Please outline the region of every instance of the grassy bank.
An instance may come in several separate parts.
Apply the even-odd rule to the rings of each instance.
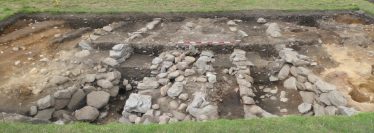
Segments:
[[[31,133],[35,132],[39,133],[44,132],[58,133],[83,132],[101,133],[102,132],[141,133],[164,133],[168,132],[173,133],[182,133],[197,132],[201,133],[210,132],[216,133],[223,132],[228,132],[232,133],[241,132],[269,132],[273,133],[277,132],[298,133],[309,132],[322,133],[342,133],[365,132],[369,133],[374,131],[374,113],[363,113],[352,117],[336,116],[312,117],[303,117],[297,116],[263,119],[241,120],[221,120],[206,122],[183,122],[165,125],[129,125],[114,123],[106,125],[98,125],[100,126],[84,123],[78,123],[61,126],[59,125],[35,125],[20,123],[0,123],[0,132],[5,133],[11,132],[22,133]]]
[[[57,13],[61,12],[84,13],[102,13],[125,12],[198,12],[221,11],[248,10],[266,9],[291,11],[304,10],[356,10],[360,9],[372,14],[374,14],[374,4],[371,3],[365,0],[0,0],[0,20],[16,13],[48,12]]]

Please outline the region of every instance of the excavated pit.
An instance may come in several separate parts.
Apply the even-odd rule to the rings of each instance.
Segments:
[[[99,123],[113,122],[125,116],[123,112],[125,104],[131,93],[143,93],[136,86],[146,77],[155,77],[151,69],[153,60],[165,53],[176,50],[182,52],[191,51],[191,45],[199,51],[212,51],[215,60],[212,64],[217,80],[213,85],[213,89],[206,89],[207,100],[217,106],[218,118],[229,119],[249,118],[240,94],[236,76],[222,72],[237,66],[229,59],[236,49],[244,50],[246,59],[254,64],[250,68],[250,75],[253,79],[251,88],[254,94],[253,99],[256,105],[270,114],[279,116],[290,115],[313,115],[313,113],[300,113],[298,106],[304,101],[297,90],[285,89],[283,81],[269,81],[269,76],[277,74],[281,68],[274,68],[272,64],[280,58],[279,52],[283,47],[291,48],[302,55],[306,55],[313,61],[306,67],[326,81],[336,86],[337,90],[343,94],[347,100],[347,106],[363,112],[374,112],[374,69],[374,30],[373,19],[368,15],[347,11],[340,12],[282,13],[266,12],[199,13],[151,14],[116,14],[112,15],[68,14],[60,15],[38,14],[19,14],[0,23],[0,92],[0,112],[15,113],[32,117],[36,114],[30,114],[30,107],[35,105],[39,99],[63,89],[74,85],[82,87],[89,85],[97,86],[97,83],[82,83],[81,79],[87,74],[102,73],[101,70],[110,71],[116,70],[120,72],[121,77],[118,82],[119,91],[117,96],[112,96],[106,106],[98,110],[103,117],[88,121]],[[113,67],[103,65],[102,60],[109,56],[109,52],[116,44],[129,44],[133,50],[131,56],[117,66]],[[164,113],[172,113],[168,103],[176,99],[161,96],[158,91],[162,85],[155,90],[145,93],[152,96],[152,104],[157,103],[164,97],[164,103],[159,103],[160,109],[154,109]],[[189,101],[177,100],[178,104],[182,103],[189,104],[192,100],[193,93],[203,85],[191,81],[194,77],[185,76],[185,87],[194,89],[188,89]],[[259,17],[264,17],[268,23],[278,23],[282,33],[281,37],[272,37],[267,32],[267,24],[256,22]],[[129,39],[155,18],[161,18],[160,23],[136,37]],[[81,42],[90,38],[90,54],[82,57],[76,55],[82,50]],[[51,79],[56,76],[68,77],[68,80],[57,85],[50,85]],[[144,117],[148,114],[129,112],[141,118],[138,122],[154,121]],[[128,91],[122,83],[124,79],[128,80],[133,89]],[[66,110],[73,118],[76,110],[64,108],[57,110]],[[105,33],[102,29],[111,24],[113,26],[111,31]],[[55,121],[62,119],[54,116],[48,120]],[[194,54],[190,56],[198,59],[201,54]],[[285,93],[286,100],[282,101],[281,93]],[[177,79],[170,79],[171,84]],[[193,120],[200,119],[190,116]],[[229,24],[230,20],[236,24]],[[189,112],[181,111],[186,114]]]

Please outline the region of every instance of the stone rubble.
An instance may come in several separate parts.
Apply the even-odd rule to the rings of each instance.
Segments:
[[[306,67],[312,63],[311,59],[307,56],[298,54],[297,52],[290,48],[284,48],[279,51],[280,58],[278,61],[283,65],[280,70],[279,69],[277,78],[283,83],[283,87],[287,89],[291,89],[298,90],[303,102],[298,107],[299,112],[305,115],[314,114],[315,116],[326,115],[352,115],[357,113],[356,109],[346,107],[347,105],[347,101],[344,95],[335,88],[337,87],[325,81],[321,78],[312,73],[313,72]],[[285,93],[281,94],[281,101],[287,101],[284,97]],[[279,82],[276,80],[270,80],[275,76],[271,75],[268,79],[273,82]]]
[[[230,56],[230,61],[237,67],[233,68],[236,71],[232,72],[235,76],[237,80],[237,82],[239,86],[239,91],[241,98],[244,110],[244,115],[246,119],[248,119],[260,117],[275,117],[275,115],[273,115],[264,110],[260,107],[256,105],[254,100],[253,99],[255,95],[253,91],[252,85],[253,83],[253,79],[250,75],[250,66],[253,66],[253,63],[247,59],[245,51],[240,49],[234,49],[233,53]]]

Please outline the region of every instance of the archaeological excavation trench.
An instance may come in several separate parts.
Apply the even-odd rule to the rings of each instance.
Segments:
[[[280,117],[290,115],[314,116],[333,115],[354,115],[360,112],[374,112],[374,31],[373,18],[362,13],[349,11],[331,12],[294,13],[278,12],[187,13],[161,14],[114,14],[110,15],[70,14],[55,15],[45,14],[19,14],[0,23],[0,104],[1,119],[7,121],[18,121],[36,123],[49,123],[64,124],[76,121],[83,121],[101,124],[115,122],[141,124],[157,123],[162,124],[184,121],[203,121],[219,119],[245,119],[269,117]]]

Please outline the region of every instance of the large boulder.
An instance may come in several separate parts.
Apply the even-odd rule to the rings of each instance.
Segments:
[[[97,120],[95,119],[99,116],[100,112],[97,110],[98,109],[90,106],[86,106],[80,109],[75,111],[75,117],[77,120],[86,121],[92,121]]]
[[[47,96],[38,100],[37,103],[39,109],[44,109],[54,106],[55,102],[55,100],[51,95],[47,95]]]
[[[87,105],[94,107],[98,109],[102,108],[103,107],[108,104],[110,96],[110,94],[104,91],[94,91],[90,93],[87,96]]]
[[[125,104],[124,108],[124,112],[134,112],[145,113],[149,110],[151,109],[152,103],[151,101],[152,97],[148,95],[144,95],[133,93],[131,93]]]

